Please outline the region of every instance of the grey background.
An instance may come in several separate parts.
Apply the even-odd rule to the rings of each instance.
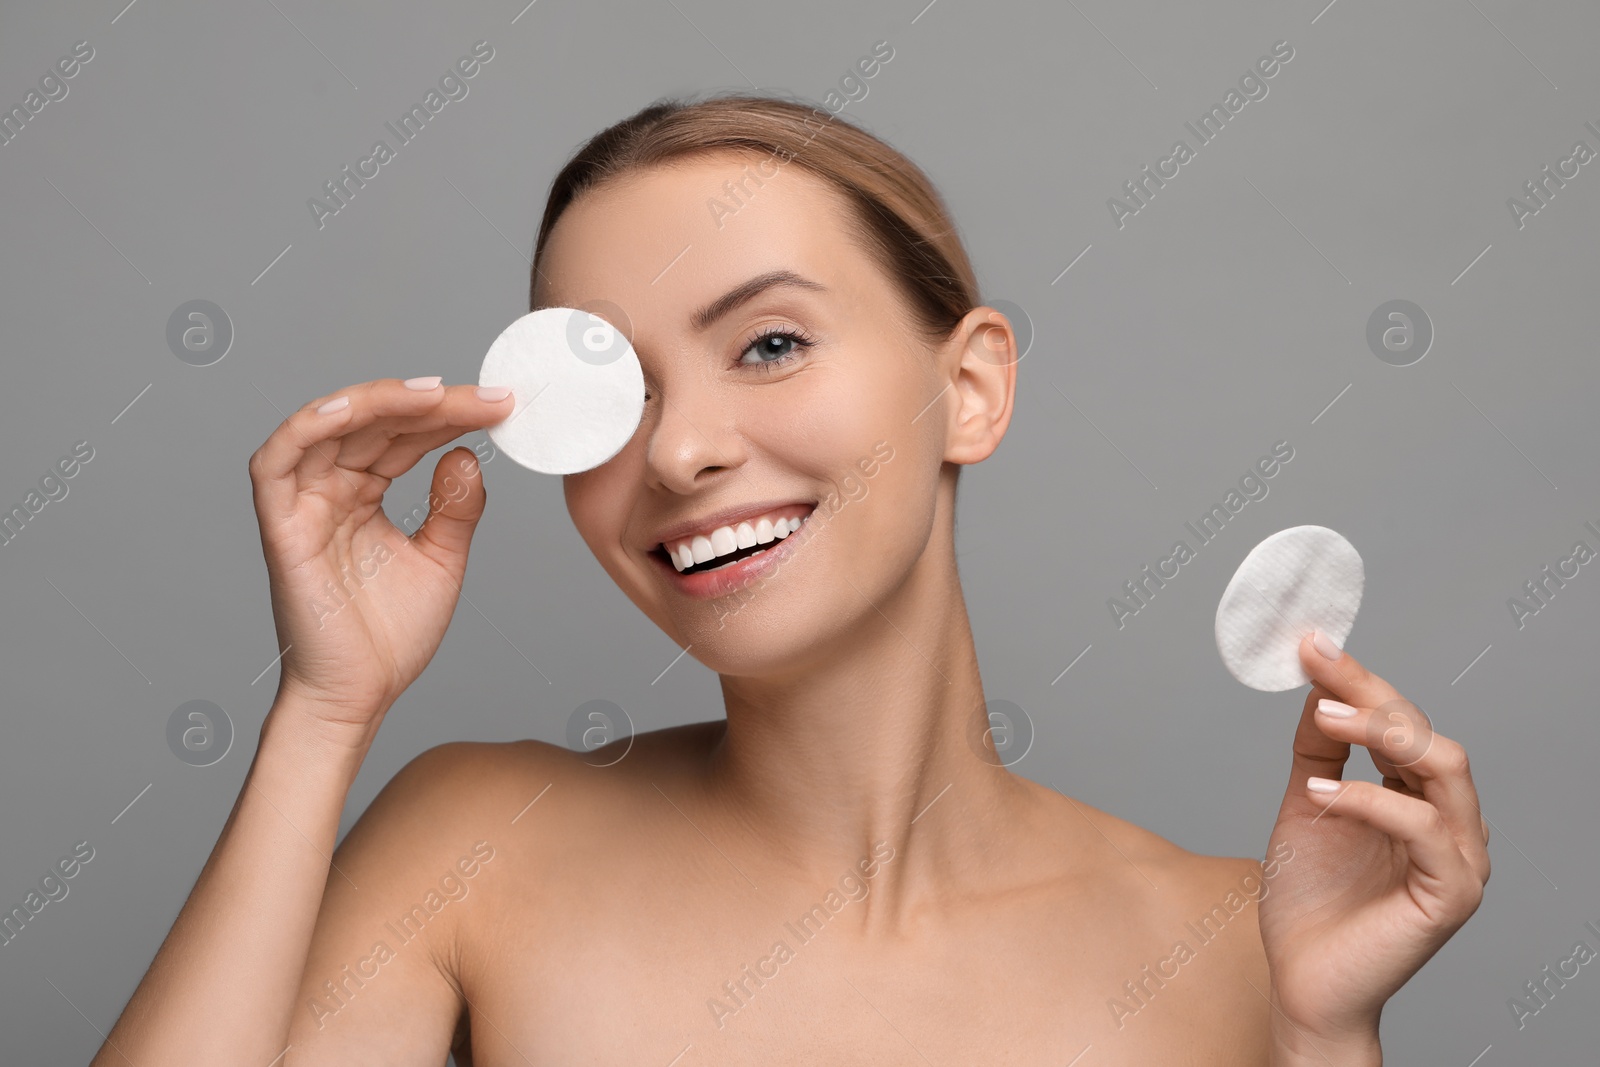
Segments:
[[[1339,529],[1364,555],[1369,585],[1348,647],[1469,748],[1493,835],[1494,876],[1480,911],[1388,1005],[1382,1034],[1392,1062],[1591,1064],[1600,979],[1589,966],[1519,1033],[1506,1002],[1599,923],[1593,674],[1600,564],[1590,564],[1519,630],[1506,602],[1600,523],[1593,409],[1600,163],[1590,163],[1519,231],[1505,202],[1600,123],[1600,8],[1580,2],[1067,3],[576,3],[560,0],[419,4],[117,0],[0,8],[0,104],[10,108],[80,39],[94,57],[0,154],[0,293],[5,375],[0,421],[0,503],[8,509],[83,438],[95,456],[0,555],[5,715],[0,757],[0,911],[15,905],[79,839],[96,855],[0,956],[0,1022],[10,1063],[84,1063],[137,984],[203,864],[240,786],[275,686],[277,651],[245,463],[286,412],[339,386],[388,375],[471,381],[493,336],[526,309],[527,260],[549,179],[583,138],[662,95],[757,87],[820,99],[880,39],[895,55],[844,113],[909,153],[947,196],[990,298],[1024,307],[1036,330],[1005,445],[963,480],[958,543],[988,694],[1025,708],[1037,738],[1016,769],[1202,852],[1260,856],[1279,803],[1304,690],[1258,694],[1228,676],[1212,642],[1212,617],[1223,586],[1246,551],[1273,530],[1309,522]],[[642,731],[721,714],[715,676],[679,651],[613,587],[569,523],[558,483],[497,457],[484,468],[492,496],[452,628],[430,669],[391,711],[349,800],[345,829],[404,761],[447,739],[564,741],[568,714],[589,698],[617,701]],[[483,38],[496,50],[471,85],[319,231],[304,203]],[[1105,604],[1281,439],[1295,457],[1123,630]],[[1282,38],[1296,54],[1224,131],[1119,230],[1105,202],[1137,175]],[[1406,368],[1381,363],[1364,341],[1368,315],[1397,297],[1425,308],[1437,333],[1427,357]],[[192,298],[217,302],[236,330],[230,352],[212,367],[187,366],[166,345],[168,315]],[[202,769],[176,759],[164,734],[172,709],[198,698],[224,707],[236,733],[228,755]],[[391,518],[423,503],[436,452],[390,489]]]

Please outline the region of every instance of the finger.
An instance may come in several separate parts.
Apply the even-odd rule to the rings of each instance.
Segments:
[[[1423,795],[1439,808],[1464,854],[1484,882],[1488,878],[1490,862],[1487,846],[1487,822],[1482,813],[1480,800],[1471,772],[1469,756],[1463,746],[1444,735],[1434,734],[1434,744],[1414,769],[1423,777]]]
[[[392,479],[407,470],[428,452],[464,433],[493,424],[505,418],[514,405],[510,397],[500,401],[485,401],[477,395],[477,385],[423,386],[438,379],[412,379],[419,384],[416,389],[440,398],[437,404],[422,411],[381,417],[358,429],[343,435],[337,457],[338,464],[346,469],[362,470]],[[424,435],[429,444],[419,449],[407,439],[414,434]],[[405,443],[405,447],[391,453],[396,443]],[[411,462],[395,466],[408,456]]]
[[[451,501],[460,501],[471,488],[465,483],[482,480],[480,461],[475,451],[470,457],[446,472],[431,487],[425,507],[417,506],[410,513],[395,515],[385,509],[386,516],[409,535],[414,534],[428,517]],[[423,454],[454,438],[458,432],[453,430],[441,430],[432,435],[408,435],[403,445],[399,440],[388,454],[375,463],[368,471],[380,473],[379,468],[392,464],[398,471],[409,470]],[[413,454],[397,459],[392,458],[394,454],[402,451]],[[429,440],[437,436],[437,441]]]
[[[1371,713],[1375,717],[1385,715],[1390,728],[1381,731],[1367,730],[1368,736],[1374,736],[1378,747],[1372,749],[1375,763],[1395,769],[1383,772],[1397,777],[1412,791],[1437,806],[1464,854],[1482,880],[1487,880],[1490,864],[1487,848],[1487,826],[1465,748],[1454,740],[1434,731],[1422,710],[1401,699]]]
[[[258,508],[265,506],[274,514],[292,512],[300,484],[326,476],[335,466],[338,449],[334,440],[384,417],[420,414],[439,404],[447,390],[420,390],[408,388],[398,379],[389,378],[354,385],[333,396],[313,400],[285,419],[252,456],[250,466]],[[319,411],[320,406],[348,397],[344,406],[329,412]],[[482,402],[491,417],[508,401]]]
[[[1287,797],[1299,797],[1305,793],[1307,780],[1315,775],[1337,781],[1341,778],[1351,750],[1351,743],[1325,731],[1317,721],[1318,690],[1314,688],[1306,702],[1293,739],[1290,781],[1287,790]]]
[[[1422,780],[1420,773],[1412,769],[1431,749],[1439,735],[1435,733],[1430,719],[1420,707],[1402,697],[1398,697],[1375,708],[1362,708],[1362,736],[1359,742],[1367,747],[1374,764],[1384,777],[1399,780],[1415,791],[1421,792]],[[1335,712],[1348,706],[1323,692],[1319,705],[1332,707]]]
[[[1382,708],[1354,708],[1335,700],[1319,697],[1315,717],[1319,730],[1333,739],[1367,747],[1384,778],[1384,787],[1418,795],[1437,809],[1461,851],[1479,874],[1487,878],[1488,855],[1484,838],[1484,821],[1472,781],[1467,753],[1459,743],[1434,731],[1423,710],[1402,699],[1390,702]]]
[[[430,507],[430,514],[410,540],[413,545],[434,561],[458,576],[464,568],[471,539],[485,508],[486,492],[477,474],[478,460],[472,451],[463,446],[446,453],[435,467],[429,499],[443,501],[436,510]],[[466,484],[464,492],[447,491],[451,482]]]
[[[1308,787],[1307,797],[1326,814],[1355,818],[1405,843],[1410,862],[1431,884],[1425,888],[1440,901],[1443,911],[1436,916],[1442,926],[1459,925],[1475,909],[1482,893],[1482,882],[1463,855],[1438,809],[1427,801],[1382,788],[1372,782],[1332,782],[1320,778],[1309,784],[1333,787],[1325,790]]]
[[[1298,650],[1301,666],[1314,683],[1329,691],[1334,698],[1355,707],[1378,708],[1400,696],[1399,692],[1385,680],[1368,670],[1352,656],[1335,645],[1327,635],[1314,630],[1302,639]],[[1333,655],[1322,652],[1327,648]]]
[[[473,427],[453,425],[430,432],[403,433],[393,438],[384,452],[364,467],[369,473],[393,480],[412,468],[423,456],[471,431]]]
[[[331,396],[312,400],[284,419],[251,456],[248,464],[256,509],[263,515],[283,516],[293,512],[298,492],[298,484],[294,472],[306,456],[319,454],[325,457],[332,446],[326,443],[352,418],[349,399],[342,407],[327,413],[318,409],[348,395],[352,391],[346,390],[337,397]]]
[[[383,416],[403,412],[418,412],[437,404],[441,396],[407,388],[397,379],[382,379],[352,386],[335,395],[311,401],[283,421],[251,458],[252,472],[259,475],[270,486],[280,488],[296,471],[301,478],[311,480],[326,475],[334,465],[339,448],[329,443]]]

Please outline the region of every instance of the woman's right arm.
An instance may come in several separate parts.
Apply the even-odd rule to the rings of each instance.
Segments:
[[[456,745],[421,755],[387,785],[333,859],[341,812],[356,774],[386,711],[432,658],[454,613],[473,533],[486,499],[474,454],[463,448],[447,453],[435,468],[428,520],[409,538],[388,521],[380,506],[387,485],[432,449],[511,414],[510,399],[484,400],[474,388],[383,379],[343,390],[349,402],[328,412],[318,410],[330,397],[311,402],[285,420],[251,458],[250,468],[282,659],[279,691],[261,729],[259,748],[221,835],[161,948],[91,1066],[131,1063],[283,1065],[315,937],[323,953],[371,949],[370,928],[412,888],[409,877],[461,849],[445,824],[423,817],[460,784]],[[436,952],[416,951],[384,969],[385,978],[358,1014],[369,1024],[404,1022],[389,1034],[407,1037],[383,1062],[438,1064],[447,1045],[460,999]],[[322,916],[325,899],[339,901],[336,911]]]
[[[260,746],[218,841],[158,953],[91,1067],[147,1063],[176,1064],[270,1062],[281,1053],[323,894],[343,805],[364,753],[321,736],[315,724],[316,712],[301,700],[280,694],[262,727]]]

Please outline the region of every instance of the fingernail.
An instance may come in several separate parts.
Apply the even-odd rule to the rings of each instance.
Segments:
[[[477,387],[477,394],[480,399],[487,401],[498,401],[510,395],[511,389],[507,386],[481,387]]]
[[[1354,717],[1358,713],[1356,708],[1347,704],[1327,698],[1321,698],[1318,703],[1317,710],[1322,713],[1331,717],[1342,718]]]
[[[436,388],[442,380],[441,376],[429,376],[425,377],[416,377],[405,380],[404,384],[407,388],[421,391],[430,390]]]
[[[350,399],[348,395],[344,395],[321,405],[316,409],[318,414],[326,414],[335,412],[341,410],[349,405]]]
[[[1338,781],[1314,776],[1307,779],[1307,789],[1312,792],[1323,793],[1329,793],[1336,792],[1342,784]]]
[[[1313,642],[1317,650],[1326,658],[1330,660],[1338,660],[1343,653],[1341,648],[1330,638],[1320,630],[1315,630],[1313,638]]]

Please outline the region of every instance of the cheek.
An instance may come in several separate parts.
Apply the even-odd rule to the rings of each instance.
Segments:
[[[759,399],[759,410],[742,413],[747,420],[745,432],[772,456],[781,457],[785,466],[831,487],[842,501],[862,495],[862,483],[872,482],[878,456],[892,447],[898,450],[910,444],[913,433],[923,429],[922,423],[910,424],[917,407],[907,408],[911,392],[921,391],[920,383],[890,372],[884,355],[867,350],[864,354],[839,357],[801,372],[784,384],[752,391]]]
[[[901,393],[883,406],[883,414],[860,428],[857,450],[850,458],[852,467],[837,480],[845,520],[855,511],[853,521],[861,535],[889,548],[889,553],[917,555],[924,549],[935,522],[943,463],[944,425],[949,406],[957,402],[950,392],[935,400],[940,388],[931,382],[909,375],[894,385]]]
[[[846,406],[851,403],[840,376],[807,370],[785,382],[744,390],[733,399],[738,406],[730,420],[731,428],[742,440],[745,459],[770,472],[779,483],[771,488],[826,493],[826,487],[843,474],[843,466],[849,463],[850,427],[855,417]]]

